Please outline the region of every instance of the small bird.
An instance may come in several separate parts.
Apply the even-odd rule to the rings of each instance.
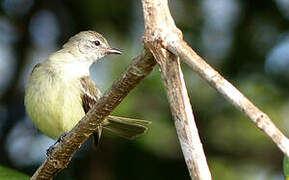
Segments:
[[[121,54],[121,51],[115,48],[111,48],[106,39],[99,33],[92,31],[82,31],[69,39],[60,50],[49,56],[47,60],[36,65],[32,71],[25,91],[25,97],[24,101],[27,113],[36,126],[46,135],[54,139],[56,139],[63,134],[69,132],[85,115],[100,98],[101,94],[89,76],[89,69],[92,64],[103,57],[109,54]],[[127,118],[113,116],[109,116],[99,127],[94,134],[96,142],[98,142],[102,131],[102,127],[118,135],[129,139],[142,134],[148,129],[145,125],[150,123],[149,121]]]

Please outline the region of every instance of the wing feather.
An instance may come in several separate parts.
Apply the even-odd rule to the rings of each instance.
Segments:
[[[88,76],[85,76],[80,79],[81,83],[82,96],[81,99],[82,99],[82,103],[85,113],[87,113],[92,107],[100,97],[100,92],[96,87],[94,83]]]
[[[97,89],[94,83],[89,77],[90,76],[85,76],[80,79],[81,85],[82,95],[81,95],[83,110],[84,108],[85,113],[87,113],[97,101],[100,97],[101,92]],[[100,126],[97,128],[99,129],[94,132],[95,145],[97,145],[99,142],[101,137],[102,127]]]

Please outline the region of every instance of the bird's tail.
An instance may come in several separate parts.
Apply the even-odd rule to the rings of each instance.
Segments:
[[[151,123],[150,121],[135,119],[121,117],[113,116],[108,116],[106,120],[103,122],[102,127],[119,136],[126,138],[131,139],[139,135],[141,135],[145,133],[147,129],[146,125],[148,125]]]

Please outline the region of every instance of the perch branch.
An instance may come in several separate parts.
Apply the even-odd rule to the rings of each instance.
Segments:
[[[51,179],[59,172],[67,166],[76,150],[80,147],[83,142],[94,132],[99,125],[120,103],[133,88],[145,77],[151,72],[153,68],[156,63],[154,60],[152,55],[148,51],[144,50],[141,55],[134,59],[133,61],[123,74],[115,81],[110,89],[106,91],[102,97],[99,100],[80,122],[66,135],[63,137],[62,141],[57,143],[52,150],[49,156],[38,169],[31,178],[32,180],[47,179]]]
[[[191,106],[180,66],[179,58],[162,47],[163,40],[168,34],[172,34],[182,39],[182,34],[176,27],[170,13],[167,2],[166,0],[154,1],[156,0],[142,0],[145,25],[145,32],[143,38],[144,43],[147,48],[150,49],[160,67],[160,70],[167,94],[169,100],[171,112],[175,122],[175,125],[186,163],[192,179],[201,180],[210,180],[211,176],[201,142],[198,133]]]

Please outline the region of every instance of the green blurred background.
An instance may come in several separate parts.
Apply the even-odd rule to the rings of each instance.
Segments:
[[[104,1],[86,0],[82,1],[70,0],[1,0],[0,15],[0,165],[12,168],[31,175],[45,158],[45,151],[54,142],[38,131],[28,119],[23,103],[24,87],[30,72],[35,64],[42,61],[51,53],[57,50],[71,36],[82,30],[94,30],[103,34],[113,47],[117,47],[124,51],[123,55],[106,57],[91,67],[91,74],[98,87],[104,92],[129,64],[142,50],[141,40],[144,29],[141,2],[132,0],[108,0]],[[177,25],[183,32],[185,40],[214,67],[271,117],[284,133],[288,134],[289,126],[289,0],[266,0],[262,1],[238,0],[170,0],[170,8]],[[90,139],[74,157],[69,166],[56,177],[57,180],[105,180],[190,179],[180,148],[163,85],[157,68],[133,91],[112,114],[149,120],[153,122],[147,134],[132,141],[127,140],[105,133],[98,149],[93,149]],[[217,180],[230,180],[234,179],[251,180],[259,179],[274,180],[282,179],[282,154],[272,142],[246,117],[230,105],[227,101],[186,66],[182,66],[202,142],[213,177]]]

